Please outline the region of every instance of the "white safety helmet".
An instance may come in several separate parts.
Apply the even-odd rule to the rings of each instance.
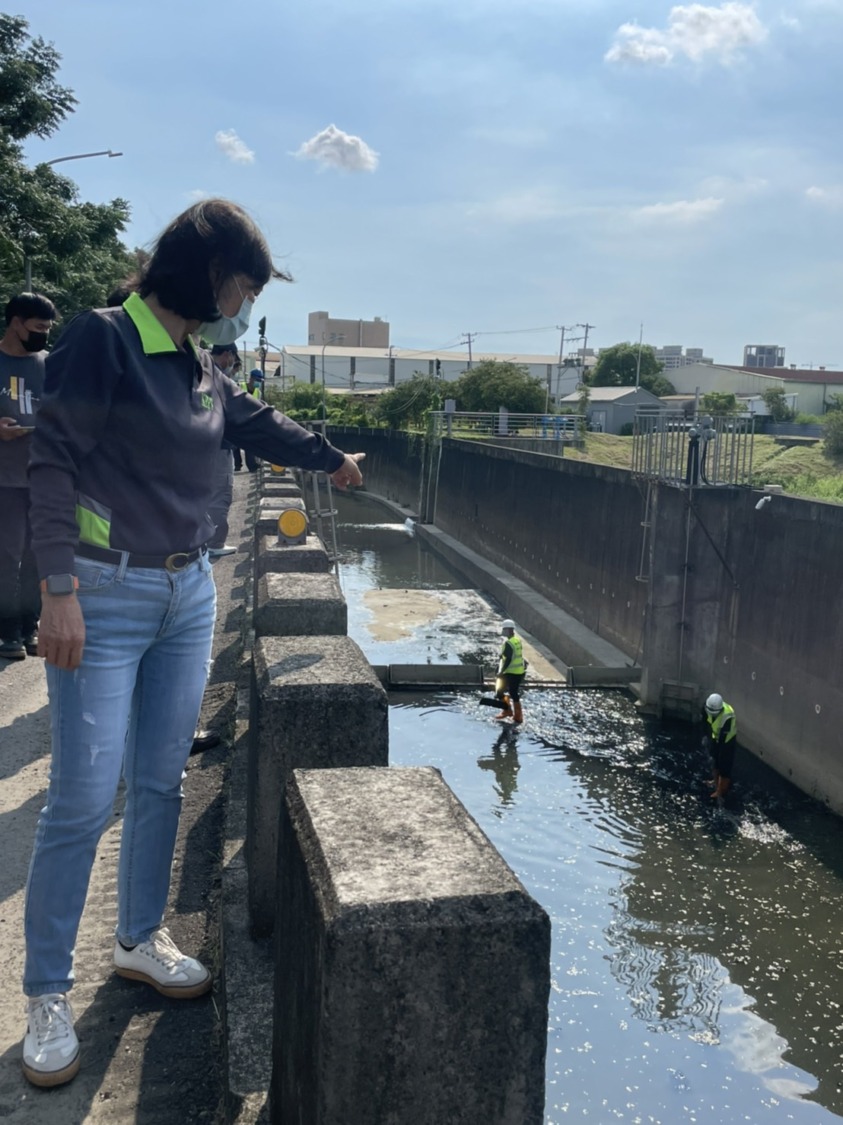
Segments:
[[[719,714],[723,709],[723,699],[721,695],[713,692],[707,699],[705,705],[706,711],[710,714]]]
[[[509,629],[515,631],[515,624],[513,620],[509,619],[505,619],[501,624],[501,630],[502,634],[505,630]]]

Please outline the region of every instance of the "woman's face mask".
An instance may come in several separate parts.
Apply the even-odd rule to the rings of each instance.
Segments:
[[[244,296],[241,288],[235,277],[235,283],[242,298],[242,304],[237,314],[233,317],[222,315],[218,321],[200,324],[198,331],[202,338],[212,344],[227,344],[232,343],[246,332],[248,328],[253,302],[249,296]]]

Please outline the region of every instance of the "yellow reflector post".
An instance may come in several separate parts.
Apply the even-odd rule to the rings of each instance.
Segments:
[[[304,543],[306,540],[308,524],[306,514],[297,508],[283,510],[278,519],[278,537],[280,542],[290,545]]]
[[[270,469],[273,474],[280,475],[284,475],[286,471],[286,468],[282,466],[274,464],[270,464]]]

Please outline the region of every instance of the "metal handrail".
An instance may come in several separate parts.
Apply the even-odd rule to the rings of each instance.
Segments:
[[[463,433],[473,437],[526,437],[539,440],[571,441],[579,438],[586,423],[585,417],[579,414],[521,413],[503,411],[495,412],[435,411],[430,414],[435,436],[452,436]]]
[[[747,486],[751,484],[754,435],[754,417],[729,415],[691,419],[681,412],[663,412],[658,414],[639,412],[634,418],[632,472],[643,479],[662,481],[679,486]]]

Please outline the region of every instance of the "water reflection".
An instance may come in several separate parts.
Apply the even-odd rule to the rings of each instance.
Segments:
[[[594,1120],[615,1120],[626,1105],[665,1123],[700,1115],[698,1119],[719,1122],[769,1120],[823,1121],[843,1110],[840,1080],[843,1046],[841,1002],[843,859],[837,820],[750,761],[743,763],[733,808],[712,808],[704,782],[708,762],[695,731],[662,727],[641,717],[622,693],[533,690],[527,728],[497,727],[472,696],[407,701],[392,709],[392,761],[435,764],[554,919],[552,1016],[548,1081],[548,1122],[604,1104],[618,1109]],[[638,1087],[654,1066],[663,1070],[666,1086],[660,1091],[631,1095],[626,1086]],[[600,1078],[589,1070],[597,1054]]]
[[[501,728],[492,748],[492,755],[478,758],[477,763],[481,769],[493,771],[496,782],[495,789],[502,807],[514,805],[514,796],[517,790],[517,777],[520,767],[517,745],[518,729],[510,724],[504,724]]]

